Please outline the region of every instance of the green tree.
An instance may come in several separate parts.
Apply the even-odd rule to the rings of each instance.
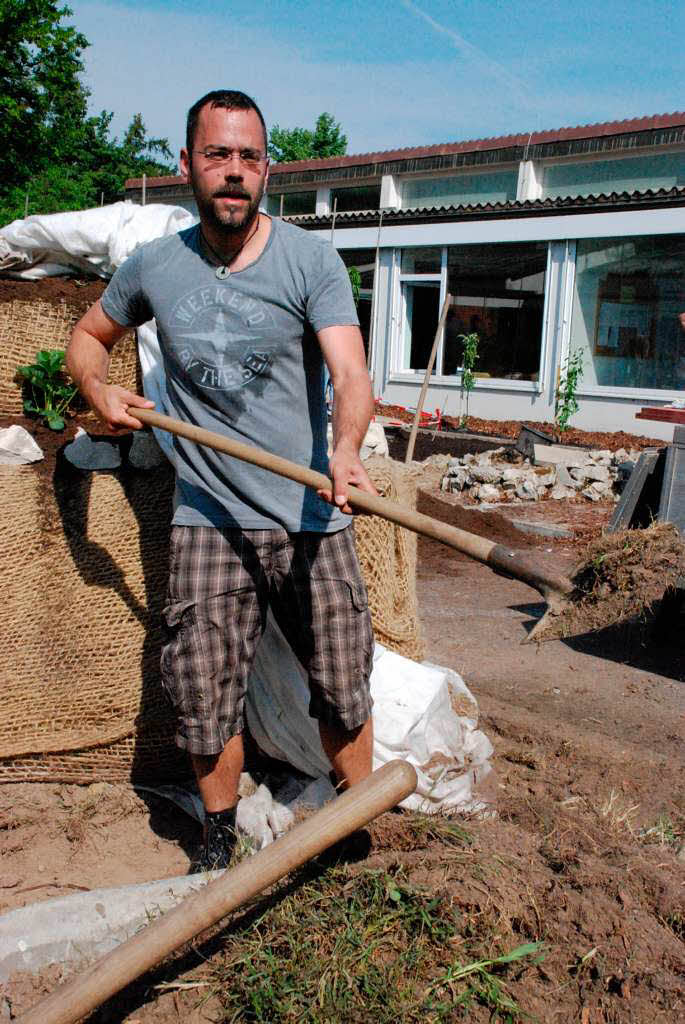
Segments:
[[[67,7],[60,7],[52,0],[0,0],[0,188],[7,190],[24,183],[29,176],[46,163],[48,154],[62,153],[69,148],[74,132],[85,117],[88,94],[79,77],[83,69],[81,55],[88,42],[75,28],[62,26],[60,21],[71,13]]]
[[[103,111],[97,116],[87,117],[88,90],[81,81],[83,50],[89,45],[87,39],[74,28],[60,23],[72,13],[52,0],[0,0],[0,225],[24,215],[28,193],[28,213],[48,213],[85,208],[118,199],[127,177],[171,173],[175,171],[166,139],[148,138],[141,114],[135,114],[121,141],[109,136],[113,114]]]
[[[341,126],[330,113],[324,112],[317,119],[314,130],[297,127],[290,129],[282,128],[275,124],[270,131],[269,154],[278,163],[345,155],[347,147],[347,137],[343,134]]]

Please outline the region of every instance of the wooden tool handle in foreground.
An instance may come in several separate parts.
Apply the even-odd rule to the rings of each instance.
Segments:
[[[394,806],[415,791],[417,780],[415,769],[407,762],[396,760],[383,766],[362,782],[354,786],[272,844],[225,873],[97,962],[83,973],[64,985],[18,1020],[20,1024],[73,1024],[180,947],[285,875]]]
[[[521,580],[536,589],[551,606],[556,606],[575,589],[570,579],[539,565],[527,557],[485,538],[445,523],[381,497],[350,486],[348,500],[350,506],[393,522],[414,532],[439,541],[487,565],[494,570]],[[331,490],[331,480],[323,474],[257,448],[196,426],[171,418],[154,410],[128,406],[128,414],[146,425],[156,427],[263,468],[312,488]]]

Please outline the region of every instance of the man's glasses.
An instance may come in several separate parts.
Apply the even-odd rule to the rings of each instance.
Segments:
[[[265,159],[265,155],[259,151],[251,149],[234,150],[223,147],[207,147],[202,150],[194,150],[194,152],[204,157],[207,163],[211,165],[216,166],[232,161],[234,155],[237,155],[239,163],[247,167],[256,167]]]

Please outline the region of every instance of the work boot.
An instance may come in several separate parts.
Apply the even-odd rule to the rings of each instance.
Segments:
[[[219,870],[228,867],[236,841],[236,808],[232,807],[221,811],[205,813],[205,833],[203,846],[192,863],[191,873]]]

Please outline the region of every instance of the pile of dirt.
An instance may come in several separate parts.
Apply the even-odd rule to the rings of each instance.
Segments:
[[[591,543],[582,563],[571,576],[578,592],[559,615],[550,614],[536,638],[540,640],[565,637],[598,630],[637,616],[644,617],[663,596],[667,588],[676,586],[685,569],[685,544],[677,528],[672,523],[655,523],[644,529],[623,531],[602,536]]]

